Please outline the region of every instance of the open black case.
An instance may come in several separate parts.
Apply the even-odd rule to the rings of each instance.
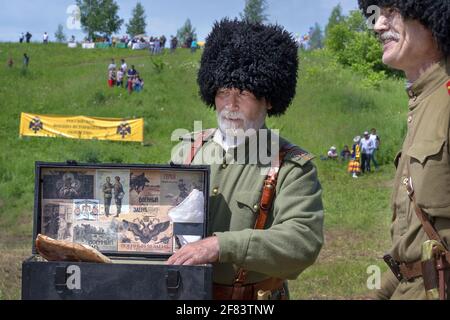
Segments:
[[[22,263],[22,299],[126,299],[135,300],[158,299],[212,299],[212,265],[192,266],[166,266],[165,261],[182,246],[205,237],[207,233],[209,166],[126,165],[108,164],[47,163],[37,162],[35,169],[35,199],[32,256]],[[48,262],[41,258],[36,251],[34,238],[40,233],[55,239],[75,242],[92,246],[113,260],[113,264],[103,264],[76,262]]]

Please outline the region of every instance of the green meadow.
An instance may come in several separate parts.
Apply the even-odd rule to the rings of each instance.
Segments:
[[[153,59],[147,51],[134,51],[122,49],[70,49],[60,44],[13,44],[1,43],[0,48],[0,183],[0,299],[20,299],[21,275],[21,262],[31,254],[34,195],[34,161],[64,162],[68,160],[95,163],[133,163],[144,164],[167,163],[172,149],[176,142],[170,140],[172,132],[180,127],[192,131],[195,121],[203,121],[203,128],[215,127],[215,112],[203,105],[199,97],[196,78],[201,52],[192,55],[188,50],[179,49],[174,55],[168,53]],[[268,120],[268,126],[280,130],[281,135],[317,156],[315,161],[324,192],[326,241],[316,264],[309,268],[296,280],[290,282],[292,299],[359,299],[368,295],[366,270],[371,265],[376,265],[385,270],[381,257],[389,245],[389,225],[391,218],[389,202],[394,172],[392,161],[405,133],[406,98],[403,80],[386,80],[377,88],[370,88],[361,76],[340,66],[326,51],[301,53],[297,96],[285,116]],[[126,118],[141,117],[145,119],[144,144],[53,138],[19,137],[20,112],[47,114]],[[351,145],[353,137],[373,127],[377,128],[383,142],[377,159],[382,163],[381,170],[353,180],[346,171],[346,163],[320,160],[319,156],[325,154],[330,146],[336,145],[340,151],[345,144]],[[145,81],[145,88],[141,93],[129,95],[124,89],[107,87],[107,67],[111,58],[125,58],[129,66],[133,63]],[[25,72],[22,68],[22,56],[25,51],[30,57],[30,66]],[[14,67],[8,68],[7,62],[10,56],[14,59]]]

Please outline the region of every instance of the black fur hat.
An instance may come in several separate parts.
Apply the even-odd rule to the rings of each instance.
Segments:
[[[280,115],[284,113],[294,98],[296,90],[298,63],[298,49],[296,43],[291,34],[278,25],[267,25],[235,20],[224,19],[215,23],[212,31],[207,37],[197,81],[200,88],[200,94],[204,102],[209,106],[214,107],[216,94],[219,88],[233,88],[250,91],[258,98],[265,98],[273,108],[267,112],[269,116]]]
[[[367,8],[372,5],[376,5],[380,7],[390,7],[397,8],[405,19],[419,20],[423,25],[431,31],[439,46],[439,47],[446,57],[450,56],[450,0],[358,0],[360,8],[366,16],[371,15],[367,12]]]

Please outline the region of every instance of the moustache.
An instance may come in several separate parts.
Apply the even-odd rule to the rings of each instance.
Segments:
[[[389,40],[399,41],[400,39],[400,34],[392,31],[387,31],[378,35],[379,40],[382,42]]]
[[[221,113],[220,111],[220,116],[222,119],[239,120],[245,120],[245,116],[240,112],[224,110]]]

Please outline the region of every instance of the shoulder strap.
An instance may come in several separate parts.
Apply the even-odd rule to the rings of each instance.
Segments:
[[[201,148],[210,137],[215,134],[216,130],[214,129],[210,129],[194,134],[192,143],[185,160],[183,165],[191,165],[196,155]]]
[[[276,188],[278,176],[279,171],[284,161],[285,156],[291,151],[297,147],[291,144],[286,144],[282,146],[280,151],[278,155],[275,159],[273,165],[270,169],[268,174],[264,182],[261,199],[260,200],[259,213],[255,225],[254,230],[260,230],[264,229],[267,219],[269,211],[272,206],[275,195]],[[240,268],[237,273],[235,279],[233,287],[233,295],[236,294],[237,299],[240,289],[245,282],[247,275],[248,271],[243,268]]]
[[[434,227],[431,223],[427,214],[423,212],[423,210],[418,206],[415,195],[415,191],[413,185],[412,177],[410,171],[410,163],[407,159],[407,173],[409,178],[405,179],[404,183],[405,183],[410,200],[413,204],[416,214],[418,218],[421,223],[424,230],[430,240],[434,240],[440,243],[447,249],[447,247]]]

